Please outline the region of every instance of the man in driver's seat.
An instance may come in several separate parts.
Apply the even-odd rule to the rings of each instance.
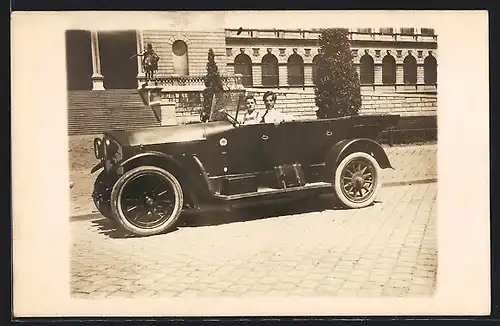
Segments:
[[[260,122],[259,117],[259,111],[255,109],[256,103],[255,99],[252,94],[245,97],[246,110],[245,113],[242,115],[241,124],[245,124],[248,125],[253,124],[257,124]]]

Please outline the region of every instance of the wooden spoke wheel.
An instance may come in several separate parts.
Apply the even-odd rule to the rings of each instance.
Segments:
[[[338,166],[335,172],[334,182],[335,192],[342,204],[349,208],[361,208],[371,205],[377,196],[381,186],[380,178],[381,174],[381,169],[376,159],[367,153],[361,152],[355,152],[345,157]]]
[[[126,172],[117,182],[113,188],[111,196],[111,207],[116,218],[124,228],[136,235],[143,236],[147,236],[161,233],[169,230],[174,227],[181,212],[183,207],[183,192],[180,184],[174,175],[163,169],[152,166],[141,166]]]

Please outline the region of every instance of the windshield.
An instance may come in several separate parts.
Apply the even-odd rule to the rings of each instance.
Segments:
[[[211,112],[209,121],[216,121],[227,120],[224,114],[218,112],[223,109],[230,115],[236,119],[238,119],[238,113],[243,110],[245,103],[244,104],[245,95],[244,91],[236,91],[227,91],[220,93],[215,94],[213,99],[212,104]]]

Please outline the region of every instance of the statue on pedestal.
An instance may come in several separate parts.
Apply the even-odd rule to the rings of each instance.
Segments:
[[[130,59],[135,58],[133,57],[139,56],[143,57],[141,62],[144,73],[145,71],[146,83],[149,81],[154,79],[154,72],[158,70],[158,62],[160,58],[153,49],[152,44],[148,43],[147,46],[146,50],[141,54],[137,54],[133,55]]]

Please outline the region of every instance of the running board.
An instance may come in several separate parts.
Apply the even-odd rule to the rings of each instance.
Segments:
[[[214,196],[217,198],[225,200],[233,200],[252,197],[266,196],[267,195],[288,193],[306,190],[327,188],[332,187],[332,183],[322,182],[317,182],[313,183],[309,183],[303,186],[299,186],[286,188],[260,188],[255,192],[244,193],[231,195],[223,195],[216,193]]]

